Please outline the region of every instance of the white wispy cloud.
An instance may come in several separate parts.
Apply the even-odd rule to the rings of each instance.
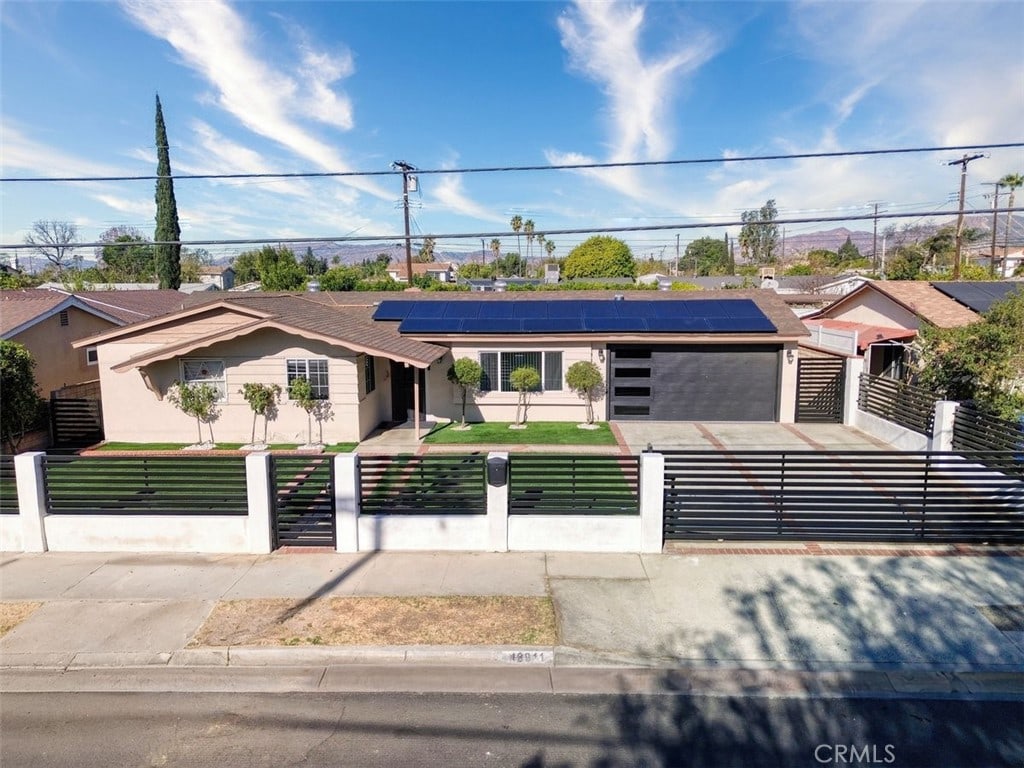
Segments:
[[[91,193],[90,197],[111,209],[120,213],[147,220],[154,220],[156,211],[155,200],[149,199],[128,198],[106,193]]]
[[[607,97],[607,110],[611,119],[610,159],[614,161],[664,159],[672,149],[671,121],[665,119],[683,77],[695,71],[715,53],[716,46],[713,38],[705,32],[695,31],[690,40],[660,55],[647,55],[640,44],[645,14],[644,6],[613,2],[587,3],[578,1],[572,9],[563,14],[558,21],[563,46],[569,54],[571,67],[599,85]]]
[[[5,119],[0,118],[0,133],[3,149],[0,159],[0,168],[6,176],[17,170],[40,176],[111,176],[124,175],[128,172],[123,168],[78,157],[55,147],[29,138],[22,129]]]
[[[450,212],[488,222],[503,224],[507,223],[504,216],[470,198],[463,189],[463,179],[461,174],[446,174],[432,176],[431,193],[433,199]]]
[[[353,72],[351,55],[346,52],[319,51],[308,43],[299,49],[300,59],[290,65],[289,71],[256,54],[264,47],[258,37],[240,14],[223,0],[210,0],[200,3],[157,2],[152,0],[122,0],[121,6],[133,22],[153,36],[167,41],[177,52],[185,64],[197,72],[214,88],[214,102],[252,132],[271,140],[323,170],[344,172],[352,169],[340,152],[331,144],[306,128],[310,118],[330,128],[348,131],[354,123],[350,99],[336,88],[336,83]],[[393,193],[370,179],[351,177],[342,182],[381,199],[393,199]]]

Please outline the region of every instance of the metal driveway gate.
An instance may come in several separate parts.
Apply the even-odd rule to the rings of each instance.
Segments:
[[[834,541],[907,541],[1024,543],[1024,460],[1008,451],[981,451],[956,453],[875,451],[816,452],[812,451],[777,452],[665,451],[664,531],[666,539],[688,540],[703,539],[744,540],[771,539]]]
[[[272,522],[273,548],[288,546],[313,547],[336,547],[335,513],[333,487],[333,457],[329,455],[307,456],[274,456],[272,460],[274,487],[274,518]]]
[[[796,421],[801,422],[834,423],[843,423],[843,417],[845,370],[845,362],[844,358],[828,357],[800,358],[798,363]]]

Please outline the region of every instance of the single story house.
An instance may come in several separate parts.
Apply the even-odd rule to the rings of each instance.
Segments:
[[[221,392],[214,432],[219,441],[247,442],[253,415],[239,392],[245,382],[279,384],[285,392],[296,376],[310,379],[316,394],[330,404],[330,416],[322,422],[324,442],[360,441],[383,422],[404,422],[417,412],[435,421],[460,418],[460,392],[446,377],[453,360],[467,356],[480,362],[486,375],[482,388],[472,397],[467,415],[473,421],[513,421],[518,398],[508,379],[512,369],[529,364],[541,374],[542,385],[531,397],[531,420],[583,421],[586,405],[565,384],[565,373],[576,360],[592,361],[602,369],[608,392],[596,406],[599,419],[794,421],[797,344],[808,332],[783,301],[770,291],[685,293],[576,291],[544,293],[368,293],[226,294],[192,297],[195,302],[180,312],[106,332],[77,343],[98,348],[106,439],[138,442],[195,440],[195,422],[168,402],[166,394],[175,381],[208,382]],[[307,416],[285,396],[267,433],[272,442],[305,441]]]
[[[441,282],[453,282],[456,276],[451,262],[412,262],[412,272],[414,277],[421,277],[434,278]],[[407,265],[404,259],[396,263],[389,264],[386,270],[391,279],[400,282],[408,282],[408,274]]]
[[[870,281],[818,312],[803,318],[813,337],[804,344],[845,354],[865,357],[865,373],[904,379],[913,356],[908,348],[924,324],[939,328],[954,328],[978,322],[992,304],[1023,284],[1003,281],[979,282]]]
[[[26,289],[0,291],[0,338],[23,344],[36,361],[35,376],[41,393],[45,396],[62,387],[99,379],[95,346],[72,347],[73,342],[88,336],[181,308],[185,297],[179,292],[170,290],[114,291],[84,291],[73,293],[65,290]]]
[[[213,285],[220,290],[229,290],[234,287],[235,270],[230,266],[221,265],[201,266],[198,271],[199,279],[200,283]]]

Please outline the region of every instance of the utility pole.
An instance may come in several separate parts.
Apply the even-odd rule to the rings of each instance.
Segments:
[[[961,159],[948,162],[946,166],[961,165],[961,172],[959,198],[959,210],[956,231],[956,249],[953,276],[953,281],[960,280],[962,245],[962,238],[967,170],[968,164],[974,160],[982,158],[984,154],[965,155]]]
[[[866,204],[873,206],[874,213],[873,216],[873,237],[872,260],[872,268],[877,271],[879,267],[878,250],[878,223],[879,205],[884,204],[879,201],[870,201]]]
[[[680,254],[680,234],[678,233],[676,234],[675,257],[675,273],[677,277],[679,272]]]
[[[998,182],[985,183],[994,187],[993,197],[993,208],[992,231],[991,244],[990,265],[989,274],[991,279],[995,279],[996,275],[996,243],[997,237],[996,233],[999,196],[999,192],[1001,184]]]
[[[396,161],[392,163],[392,168],[401,170],[403,182],[403,200],[404,222],[405,243],[407,274],[407,285],[412,288],[412,275],[413,277],[410,231],[409,200],[409,176],[410,172],[416,170],[415,167],[403,161]]]
[[[484,238],[481,238],[482,258],[481,264],[483,265],[486,264],[486,249],[485,242]]]

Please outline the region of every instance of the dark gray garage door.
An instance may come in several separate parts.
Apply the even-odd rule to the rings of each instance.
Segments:
[[[610,419],[626,420],[733,421],[777,421],[779,345],[690,345],[656,346],[624,345],[610,347],[609,395]]]

